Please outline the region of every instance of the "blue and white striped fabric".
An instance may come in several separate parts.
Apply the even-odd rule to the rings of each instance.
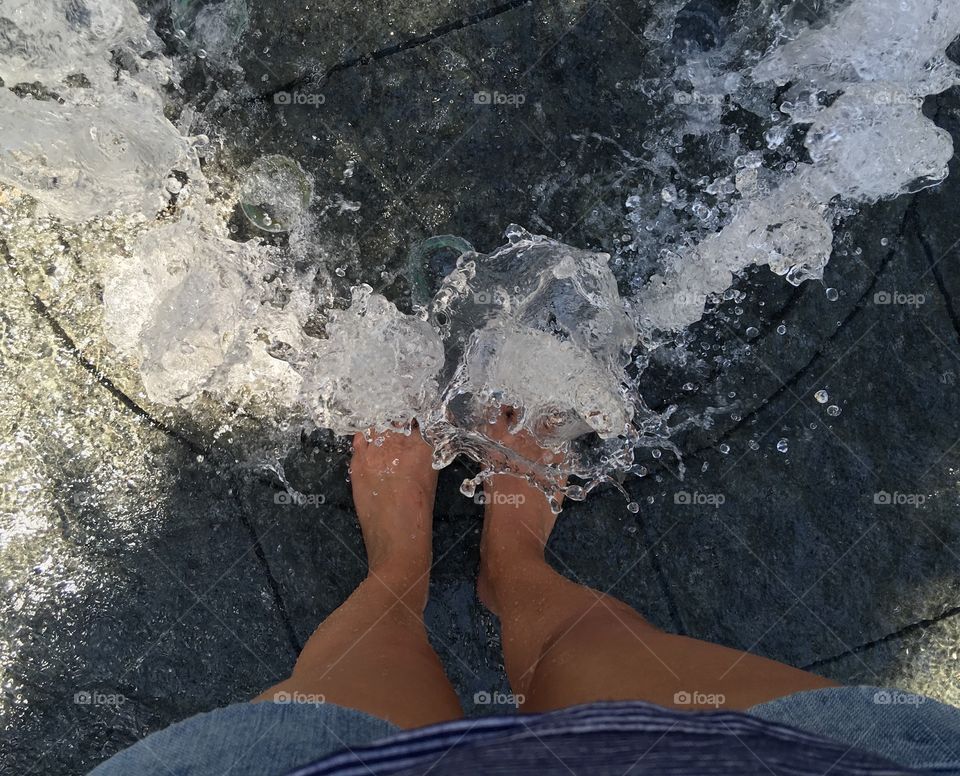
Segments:
[[[379,776],[389,774],[429,774],[433,776],[476,774],[491,776],[551,775],[630,776],[653,773],[662,776],[741,776],[745,774],[843,776],[919,773],[852,746],[737,712],[688,713],[669,710],[644,702],[592,704],[545,714],[466,719],[400,733],[373,744],[336,753],[293,772],[289,776]]]
[[[476,718],[405,732],[387,721],[353,709],[322,703],[241,703],[200,714],[149,735],[95,768],[95,776],[150,774],[185,776],[385,776],[389,774],[547,774],[602,776],[748,774],[779,776],[915,773],[960,775],[960,709],[920,696],[887,688],[837,687],[798,693],[752,707],[746,714],[731,712],[696,713],[672,711],[641,702],[592,704],[541,715],[517,715]]]

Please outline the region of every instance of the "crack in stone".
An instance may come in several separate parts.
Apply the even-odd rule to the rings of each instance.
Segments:
[[[693,459],[706,450],[711,449],[721,442],[729,438],[752,418],[758,414],[783,394],[797,384],[832,343],[863,310],[880,277],[889,265],[896,252],[896,248],[892,247],[874,272],[872,279],[861,296],[834,332],[824,339],[805,365],[800,368],[777,389],[742,417],[740,421],[714,440],[685,454]],[[907,207],[898,232],[898,237],[902,238],[905,234],[907,221],[916,204],[916,195]]]
[[[955,606],[932,618],[920,620],[879,638],[865,643],[837,655],[817,660],[801,667],[801,670],[809,671],[832,663],[853,655],[859,654],[872,648],[908,635],[931,626],[960,614],[960,606]]]
[[[420,35],[390,46],[378,49],[334,64],[319,79],[319,83],[323,83],[334,74],[375,61],[383,59],[427,44],[441,37],[477,24],[530,4],[535,0],[509,0],[488,10],[475,13],[454,21],[448,22]],[[264,101],[272,101],[278,92],[290,92],[313,83],[315,76],[302,76],[255,98]]]
[[[944,300],[947,312],[958,340],[960,340],[960,320],[953,297],[947,288],[942,274],[938,266],[939,260],[934,258],[934,253],[931,246],[925,236],[919,222],[919,217],[914,211],[912,220],[914,224],[914,232],[929,264],[929,269]]]
[[[19,281],[35,312],[49,325],[55,336],[71,354],[79,365],[87,372],[119,403],[151,426],[182,445],[196,455],[208,455],[210,450],[198,444],[155,418],[122,390],[93,363],[84,356],[69,334],[58,321],[41,298],[31,291],[15,268],[7,243],[0,241],[4,257],[11,271]],[[256,530],[241,503],[238,513],[240,522],[250,535],[254,546],[254,552],[266,577],[276,609],[281,620],[289,643],[295,655],[300,653],[302,646],[297,638],[277,581],[273,573]]]
[[[57,320],[48,307],[38,295],[31,291],[16,269],[6,242],[0,241],[5,260],[12,273],[17,277],[35,312],[49,325],[57,339],[71,354],[77,363],[87,372],[117,401],[151,426],[179,443],[195,454],[207,454],[209,450],[171,428],[153,416],[128,395],[98,368],[96,364],[85,357],[70,335]]]

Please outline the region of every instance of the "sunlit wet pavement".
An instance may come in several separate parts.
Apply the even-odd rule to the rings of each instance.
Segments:
[[[738,406],[678,440],[688,469],[683,482],[651,456],[648,477],[627,483],[639,513],[611,488],[564,509],[552,547],[558,570],[627,600],[664,628],[750,650],[853,683],[892,685],[960,704],[960,521],[956,519],[960,360],[956,204],[960,189],[956,166],[939,188],[876,206],[851,219],[824,282],[795,288],[761,274],[752,283],[764,289],[765,310],[703,336],[753,347],[733,368],[704,372],[689,399],[671,369],[655,364],[645,382],[652,405]],[[106,359],[91,322],[68,314],[57,272],[80,284],[87,268],[69,258],[50,271],[7,255],[0,266],[5,304],[0,321],[3,516],[0,560],[6,593],[0,603],[4,732],[0,744],[0,773],[81,772],[146,733],[196,712],[248,698],[288,671],[311,629],[346,597],[364,573],[362,545],[350,508],[343,455],[318,434],[287,466],[293,485],[325,503],[277,504],[279,489],[266,477],[239,474],[208,453],[209,440],[150,408],[123,366]],[[232,146],[297,157],[315,176],[317,191],[338,191],[362,208],[332,216],[321,225],[330,244],[349,251],[344,284],[393,274],[410,244],[429,234],[464,234],[482,250],[496,246],[507,223],[518,222],[576,244],[612,250],[629,184],[620,150],[591,132],[633,149],[653,122],[638,94],[615,86],[628,76],[644,13],[600,5],[519,3],[489,10],[466,2],[372,20],[343,13],[343,30],[310,41],[310,56],[332,74],[319,88],[324,104],[285,107],[268,95],[257,110],[237,109]],[[481,508],[456,493],[466,466],[443,472],[437,510],[433,597],[427,613],[431,636],[470,714],[508,710],[474,703],[476,693],[505,690],[496,624],[473,597]],[[259,58],[268,76],[263,92],[313,88],[282,70],[284,35],[274,29],[246,58],[253,80]],[[930,101],[931,114],[958,139],[956,94]],[[524,95],[524,101],[475,101],[478,92]],[[372,62],[358,62],[357,53],[380,52]],[[342,177],[351,158],[357,172]]]

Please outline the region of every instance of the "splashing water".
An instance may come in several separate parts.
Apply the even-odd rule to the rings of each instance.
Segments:
[[[3,114],[0,180],[64,222],[83,222],[122,212],[121,252],[102,262],[103,326],[111,344],[134,363],[151,401],[190,409],[201,395],[242,404],[295,408],[304,422],[345,434],[418,418],[441,467],[462,453],[484,464],[467,493],[488,473],[514,466],[484,431],[492,408],[508,404],[523,408],[516,424],[564,454],[556,470],[574,477],[564,494],[581,499],[596,485],[637,471],[633,452],[640,446],[670,449],[670,410],[651,412],[637,390],[637,369],[653,349],[675,341],[748,266],[763,265],[793,284],[820,278],[830,258],[838,210],[929,186],[943,179],[954,150],[949,136],[921,113],[922,98],[960,82],[944,52],[960,31],[960,6],[951,0],[853,0],[815,29],[788,21],[761,0],[762,15],[777,20],[777,38],[763,55],[741,57],[746,34],[729,30],[709,4],[661,3],[645,33],[652,44],[684,46],[677,69],[650,92],[672,95],[675,136],[708,135],[719,130],[724,97],[764,120],[768,150],[780,149],[792,126],[805,127],[805,156],[775,169],[732,137],[718,153],[733,160],[732,169],[704,189],[722,208],[669,184],[651,201],[638,195],[628,202],[639,248],[659,257],[651,270],[618,286],[606,256],[510,227],[507,244],[490,254],[476,253],[463,239],[441,238],[447,248],[460,246],[461,256],[433,294],[421,280],[414,284],[416,307],[408,316],[368,286],[355,287],[349,307],[336,310],[324,262],[305,261],[321,249],[310,238],[313,183],[294,160],[273,156],[257,160],[237,177],[199,163],[211,151],[205,137],[189,137],[192,113],[184,106],[177,65],[130,0],[19,0],[0,7],[0,110]],[[195,28],[194,54],[236,68],[231,54],[248,20],[242,0],[211,4],[176,3],[173,26]],[[236,204],[259,235],[240,243],[227,225]],[[24,217],[7,226],[25,237],[34,222]],[[653,171],[672,167],[668,153],[651,161]],[[286,248],[259,238],[288,232]],[[670,234],[672,248],[655,242]]]
[[[639,297],[639,329],[649,337],[658,330],[677,331],[700,319],[706,298],[731,286],[734,274],[748,266],[765,264],[794,284],[822,276],[832,249],[830,202],[840,196],[846,203],[862,204],[933,185],[946,177],[953,152],[951,137],[921,113],[922,98],[959,82],[958,68],[947,60],[945,50],[960,31],[960,6],[945,0],[914,0],[878,3],[861,0],[843,9],[832,23],[818,30],[805,30],[755,64],[750,74],[755,83],[792,84],[779,108],[791,124],[809,124],[804,143],[812,163],[797,165],[789,176],[762,169],[758,160],[745,164],[736,182],[743,196],[731,220],[720,232],[669,257],[663,271],[654,276]],[[703,89],[717,92],[718,75],[697,71]],[[774,148],[784,137],[783,127],[768,133],[768,144]]]

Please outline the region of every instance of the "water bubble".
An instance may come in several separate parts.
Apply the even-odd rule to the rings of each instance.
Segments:
[[[662,454],[661,450],[657,448],[655,448],[651,450],[651,454],[653,458],[657,459],[661,458]]]
[[[837,405],[834,404],[829,406],[826,411],[828,415],[832,417],[838,417],[841,413],[841,408]]]
[[[293,160],[280,155],[269,155],[256,160],[246,171],[240,187],[239,200],[242,212],[253,225],[262,230],[272,233],[290,231],[300,222],[313,196],[313,183],[305,171]]]
[[[788,452],[788,440],[785,438],[781,438],[777,443],[776,448],[779,452],[784,453]]]
[[[813,395],[817,402],[822,404],[827,402],[829,399],[829,395],[827,391],[823,389],[820,389]]]
[[[888,238],[885,237],[880,240],[880,244],[883,246],[888,246],[890,242]]]
[[[826,297],[829,301],[836,301],[839,297],[839,293],[836,289],[831,287],[826,289],[825,293]]]
[[[776,330],[778,335],[783,335],[787,332],[787,328],[784,324],[780,324],[777,328]]]
[[[760,447],[759,443],[756,440],[752,439],[748,441],[748,446],[751,450],[755,451],[759,449]]]
[[[759,330],[755,327],[751,326],[746,329],[746,336],[752,338],[758,336]]]
[[[632,501],[627,504],[627,510],[632,513],[636,514],[640,511],[640,507],[638,503],[634,501]]]
[[[719,446],[719,451],[723,454],[728,454],[730,451],[730,447],[728,444],[724,443],[720,445]]]

